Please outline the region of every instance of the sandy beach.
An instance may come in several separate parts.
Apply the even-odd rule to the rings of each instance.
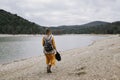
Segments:
[[[24,59],[19,61],[15,61],[7,64],[1,64],[0,67],[0,80],[120,80],[120,38],[117,34],[116,36],[112,36],[106,39],[99,40],[95,41],[90,45],[85,47],[80,48],[62,52],[61,51],[62,61],[56,63],[56,67],[55,65],[52,70],[53,72],[50,74],[46,73],[46,69],[45,58],[44,56],[33,57],[28,59]]]

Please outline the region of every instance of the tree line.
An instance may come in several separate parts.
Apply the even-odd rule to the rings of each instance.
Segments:
[[[120,34],[120,21],[116,21],[118,22],[109,23],[104,25],[88,26],[80,26],[82,25],[78,26],[80,25],[69,26],[65,26],[55,27],[51,27],[52,30],[54,34]]]
[[[44,34],[45,30],[47,27],[41,26],[33,22],[31,22],[21,17],[16,14],[13,14],[4,10],[0,9],[0,34]],[[53,34],[120,34],[120,21],[117,21],[117,22],[102,24],[100,23],[100,25],[96,25],[99,24],[99,22],[97,22],[94,26],[92,22],[92,27],[89,22],[89,25],[73,25],[69,26],[65,25],[67,26],[50,27],[49,28],[52,30]]]

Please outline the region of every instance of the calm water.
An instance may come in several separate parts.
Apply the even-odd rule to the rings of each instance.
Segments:
[[[10,36],[8,37],[0,37],[0,64],[5,63],[12,62],[12,61],[21,59],[28,58],[30,57],[43,55],[43,48],[41,44],[42,36],[14,36],[10,37]],[[59,36],[55,36],[55,39],[58,51],[63,51],[75,48],[77,48],[85,46],[91,44],[94,40],[99,39],[105,38],[106,37],[99,36],[83,35],[61,35]]]

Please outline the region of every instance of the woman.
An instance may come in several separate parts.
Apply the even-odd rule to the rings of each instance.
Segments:
[[[56,64],[55,63],[56,59],[55,60],[56,47],[54,38],[50,29],[48,29],[47,28],[46,33],[44,37],[43,35],[42,44],[44,48],[44,52],[46,59],[47,69],[47,73],[52,73],[51,71],[51,67]]]

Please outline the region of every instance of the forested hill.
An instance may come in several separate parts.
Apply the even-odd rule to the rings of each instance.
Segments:
[[[52,30],[54,34],[120,34],[120,21],[112,22],[113,23],[99,21],[95,21],[82,25],[69,25],[71,26],[67,25],[55,27],[51,27]]]
[[[44,31],[44,27],[38,25],[25,19],[21,17],[16,14],[13,14],[4,10],[0,9],[0,34],[42,34]]]
[[[0,34],[43,34],[45,30],[47,27],[42,26],[35,24],[37,23],[31,22],[21,17],[16,14],[13,14],[4,10],[0,9]],[[80,25],[67,25],[54,27],[50,27],[50,28],[53,32],[53,34],[120,34],[120,21],[117,21],[112,23],[100,21],[94,21],[86,24]]]
[[[94,22],[90,22],[86,24],[81,25],[84,26],[88,26],[89,27],[102,25],[109,24],[109,22],[99,21],[92,21]]]

